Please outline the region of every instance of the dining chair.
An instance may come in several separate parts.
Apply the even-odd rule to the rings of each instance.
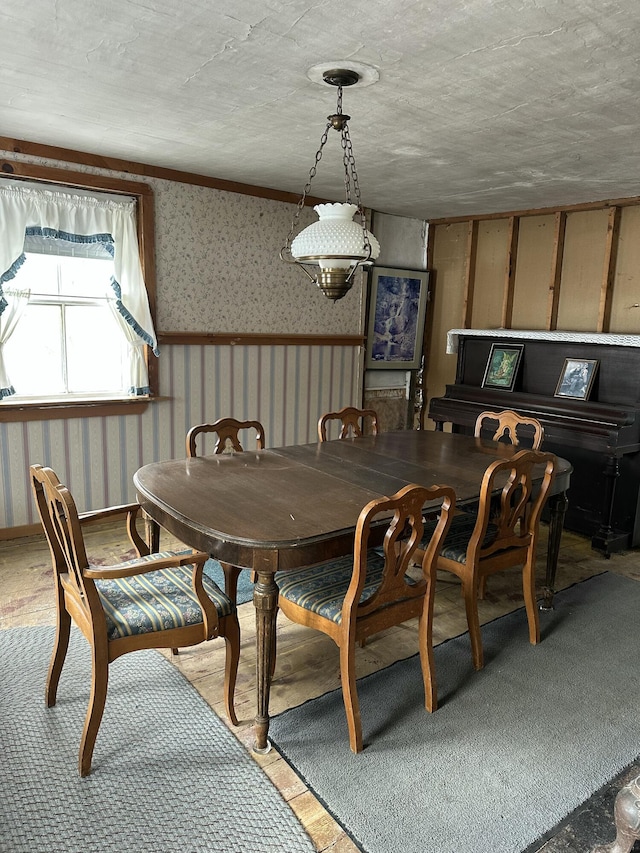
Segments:
[[[241,421],[234,418],[221,418],[212,423],[204,423],[191,427],[187,433],[186,440],[186,447],[187,457],[197,457],[196,440],[199,435],[206,433],[215,433],[216,441],[213,451],[214,454],[234,452],[243,452],[244,449],[239,439],[239,433],[243,430],[254,430],[257,450],[265,449],[264,427],[257,420]]]
[[[544,437],[544,429],[541,423],[537,418],[524,416],[512,410],[504,410],[499,412],[489,411],[484,411],[476,418],[474,433],[475,437],[480,437],[487,426],[486,421],[497,422],[497,429],[489,428],[492,440],[496,441],[503,440],[508,438],[511,444],[520,445],[518,430],[522,427],[531,428],[533,432],[528,429],[524,430],[531,444],[532,449],[540,450]],[[521,430],[520,437],[524,434]]]
[[[361,409],[353,407],[345,407],[338,411],[323,414],[318,421],[318,437],[321,442],[327,441],[327,426],[330,421],[339,420],[341,424],[339,439],[362,436],[367,425],[373,435],[377,435],[379,431],[378,418],[376,411],[372,409]]]
[[[242,421],[232,418],[221,418],[212,423],[203,423],[190,428],[186,436],[186,450],[188,458],[197,457],[196,443],[197,437],[202,434],[211,433],[215,434],[216,438],[213,450],[214,454],[245,452],[239,438],[240,431],[251,430],[255,432],[256,449],[261,450],[265,448],[264,428],[258,420]],[[220,562],[225,578],[225,592],[234,602],[236,601],[238,580],[241,569],[224,562]],[[257,580],[257,572],[251,572],[251,580],[254,584]]]
[[[224,688],[227,715],[234,725],[239,724],[234,709],[234,694],[240,650],[240,633],[235,604],[202,570],[209,555],[200,552],[180,553],[169,552],[151,553],[136,529],[137,503],[78,514],[72,495],[51,469],[37,464],[30,467],[33,495],[49,546],[53,565],[57,614],[57,630],[48,672],[45,697],[47,707],[55,706],[59,680],[67,652],[72,621],[78,626],[91,646],[92,672],[90,698],[80,745],[78,766],[81,777],[90,773],[94,748],[106,701],[110,664],[121,655],[141,649],[191,646],[216,637],[224,637],[226,644]],[[129,538],[138,556],[110,566],[92,565],[88,560],[82,528],[89,522],[120,518],[125,518]]]
[[[460,578],[470,636],[474,668],[479,671],[483,666],[483,653],[477,600],[480,586],[487,576],[517,566],[522,566],[522,584],[529,629],[529,641],[536,645],[540,640],[540,634],[535,581],[535,562],[541,513],[554,477],[556,457],[552,454],[534,450],[521,450],[509,459],[499,459],[488,466],[482,480],[477,514],[459,513],[453,519],[437,560],[436,569],[452,573]],[[428,533],[435,527],[428,519],[424,528]],[[496,515],[493,510],[496,501],[500,510]],[[541,477],[541,482],[533,482]]]
[[[419,647],[427,710],[432,711],[438,706],[432,647],[432,625],[435,584],[435,564],[441,544],[448,529],[455,505],[455,493],[451,487],[407,485],[392,496],[372,500],[360,512],[355,532],[353,554],[309,567],[278,573],[276,579],[279,586],[279,607],[291,621],[319,630],[329,636],[339,648],[341,682],[351,749],[355,754],[363,750],[362,728],[356,685],[355,646],[359,640],[415,617],[419,617]],[[408,575],[414,553],[423,536],[423,508],[428,501],[431,509],[441,508],[427,547],[423,552],[419,577]]]

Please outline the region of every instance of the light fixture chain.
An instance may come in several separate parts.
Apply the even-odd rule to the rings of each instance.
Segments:
[[[318,165],[322,158],[324,145],[326,144],[328,137],[328,132],[332,125],[329,120],[326,126],[321,138],[319,147],[315,155],[314,162],[309,172],[309,176],[301,197],[298,202],[296,211],[284,246],[280,254],[282,258],[283,253],[290,252],[291,242],[298,223],[301,212],[304,207],[306,198],[310,190],[312,181],[316,174]]]
[[[347,201],[351,204],[350,183],[352,183],[356,200],[357,212],[362,224],[364,239],[364,247],[369,257],[371,253],[371,248],[368,234],[366,226],[366,218],[362,207],[358,176],[348,126],[345,124],[342,135],[342,142],[344,154],[345,176],[345,184],[347,192]],[[349,183],[349,169],[351,174]]]

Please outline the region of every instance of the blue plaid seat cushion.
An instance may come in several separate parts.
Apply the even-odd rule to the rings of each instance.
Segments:
[[[439,555],[445,558],[462,564],[466,563],[466,555],[468,544],[476,523],[476,515],[463,512],[454,517]],[[425,548],[434,532],[436,524],[435,520],[427,519],[424,526],[425,534],[421,546]],[[482,546],[487,547],[494,539],[497,533],[497,527],[489,522]]]
[[[133,635],[183,627],[203,622],[202,611],[192,585],[192,566],[162,569],[131,577],[96,580],[95,584],[106,616],[108,638],[112,640]],[[211,578],[203,573],[203,585],[206,593],[215,605],[220,617],[231,614],[236,607]],[[146,562],[159,556],[165,558],[174,556],[174,552],[161,553],[124,562],[117,565],[124,567]]]
[[[277,573],[276,580],[282,597],[310,611],[320,615],[338,624],[341,623],[343,601],[353,574],[353,555],[347,555],[340,558],[297,570]],[[360,601],[361,605],[376,592],[381,582],[385,563],[384,557],[376,550],[369,550],[367,560],[367,575]],[[408,577],[406,582],[413,585],[414,581]]]

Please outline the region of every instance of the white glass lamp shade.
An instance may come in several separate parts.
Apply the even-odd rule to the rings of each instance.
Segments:
[[[364,243],[363,227],[352,219],[357,209],[357,205],[345,203],[317,204],[314,208],[320,218],[298,234],[291,244],[291,255],[297,262],[318,263],[322,269],[347,269],[354,264],[375,260],[379,256],[380,248],[378,240],[367,230],[371,251],[369,256]]]

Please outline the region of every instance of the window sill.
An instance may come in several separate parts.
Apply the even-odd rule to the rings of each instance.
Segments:
[[[8,402],[9,398],[5,398],[0,404],[0,422],[19,422],[125,415],[142,414],[150,404],[166,398],[144,396],[113,400],[103,399],[41,402]]]

